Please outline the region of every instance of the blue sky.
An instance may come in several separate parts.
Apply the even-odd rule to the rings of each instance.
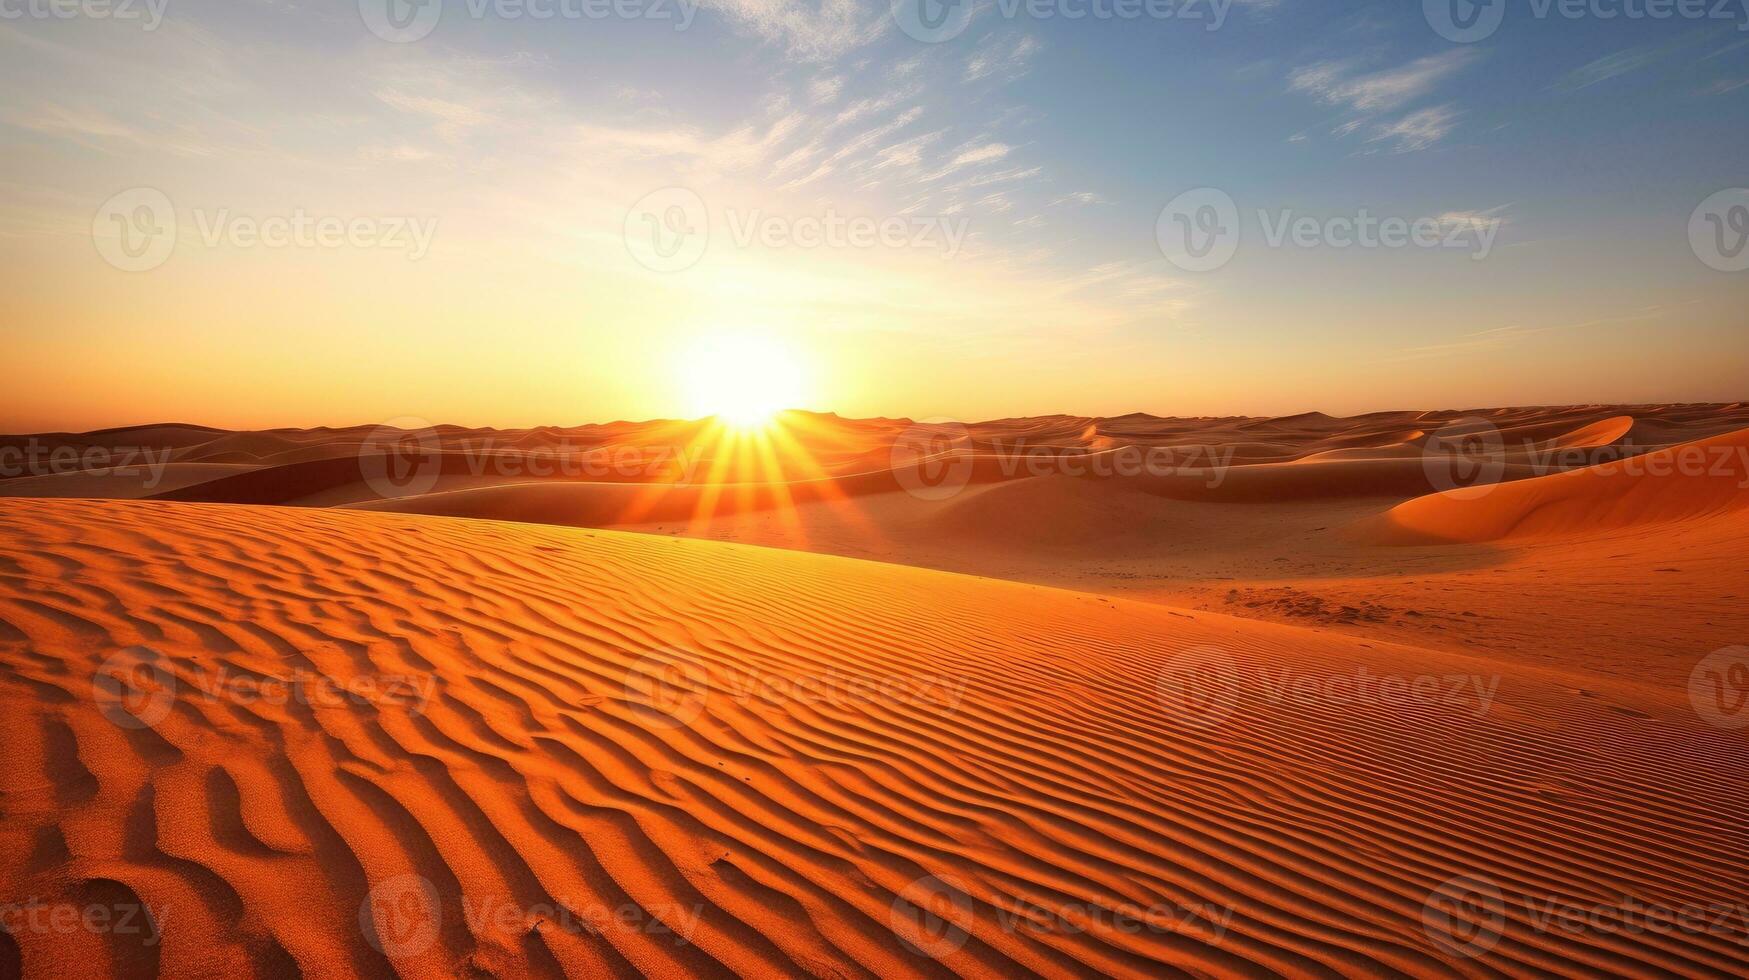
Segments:
[[[1749,362],[1749,274],[1708,268],[1689,245],[1689,218],[1703,198],[1749,182],[1749,12],[1723,5],[1724,18],[1602,19],[1614,1],[1573,18],[1510,4],[1497,31],[1473,44],[1443,39],[1417,4],[1253,0],[1198,19],[1040,19],[982,2],[958,37],[928,45],[905,35],[885,3],[705,0],[684,31],[677,3],[628,0],[657,18],[471,17],[466,0],[448,0],[434,31],[412,43],[390,44],[367,31],[358,2],[164,0],[157,28],[112,18],[0,19],[0,130],[8,163],[0,184],[0,251],[27,283],[0,307],[22,352],[83,361],[79,382],[30,390],[15,425],[106,424],[176,411],[234,425],[364,421],[407,414],[501,424],[684,413],[671,366],[687,346],[715,336],[774,335],[808,364],[808,405],[852,414],[987,416],[1046,412],[1187,414],[1739,398]],[[320,215],[428,218],[437,224],[430,252],[414,262],[367,248],[264,250],[200,235],[213,222],[296,209]],[[1262,224],[1286,214],[1322,219],[1366,214],[1490,224],[1495,236],[1485,258],[1452,249],[1269,247]],[[932,223],[965,232],[963,247],[800,248],[731,241],[724,229],[750,215],[791,222],[828,213]],[[94,255],[93,216],[113,194],[140,186],[163,190],[179,218],[174,259],[144,274],[111,268]],[[1243,236],[1233,260],[1213,271],[1185,271],[1162,254],[1155,221],[1178,193],[1212,186],[1236,202]],[[683,270],[649,269],[627,257],[628,216],[652,190],[680,187],[700,197],[711,229],[702,260]],[[188,353],[171,366],[188,404],[152,405],[136,366],[169,343]],[[385,358],[413,369],[387,380],[368,366]]]

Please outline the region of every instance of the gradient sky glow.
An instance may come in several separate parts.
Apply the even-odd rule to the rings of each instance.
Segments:
[[[470,0],[449,0],[429,37],[392,44],[368,31],[358,0],[163,0],[163,22],[30,16],[32,0],[0,0],[0,259],[8,271],[0,318],[12,364],[0,427],[17,433],[174,420],[240,427],[371,423],[404,416],[475,425],[561,424],[690,414],[682,364],[725,337],[784,346],[802,366],[803,407],[855,415],[982,418],[1042,413],[1270,414],[1591,402],[1729,401],[1749,397],[1749,273],[1709,269],[1689,245],[1689,217],[1710,194],[1749,184],[1749,11],[1734,0],[1730,19],[1564,17],[1512,2],[1493,36],[1463,45],[1439,36],[1414,1],[1249,0],[1193,20],[1008,17],[1013,3],[981,2],[963,34],[933,45],[905,35],[884,1],[705,0],[683,31],[678,0],[623,0],[664,17],[551,18],[470,14]],[[1317,217],[1370,215],[1499,221],[1491,250],[1269,247],[1257,210]],[[347,220],[436,222],[428,254],[354,245],[270,248],[206,235],[212,227],[294,213]],[[1177,194],[1207,185],[1237,202],[1244,236],[1234,260],[1211,272],[1184,271],[1161,254],[1155,220]],[[93,218],[112,196],[139,186],[160,190],[176,208],[175,253],[149,272],[114,269],[93,244]],[[698,195],[711,230],[697,264],[671,273],[646,268],[627,246],[628,215],[650,192],[678,186]],[[754,215],[785,228],[826,215],[964,230],[963,245],[837,247],[734,240]]]

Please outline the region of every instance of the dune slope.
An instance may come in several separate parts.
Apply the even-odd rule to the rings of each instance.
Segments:
[[[15,931],[0,953],[32,974],[222,976],[608,976],[1529,975],[1535,973],[1741,975],[1749,966],[1741,934],[1567,931],[1542,916],[1544,908],[1727,903],[1745,894],[1749,779],[1738,740],[1653,705],[1606,705],[1530,675],[1474,677],[1476,662],[1432,652],[1042,588],[828,557],[625,534],[379,514],[155,503],[12,500],[0,506],[0,890],[50,903],[145,907],[153,933]],[[1498,918],[1450,925],[1449,880],[1466,874],[1499,891]],[[1437,678],[1434,691],[1378,683],[1411,674]]]
[[[1360,529],[1362,536],[1385,543],[1471,542],[1607,532],[1626,528],[1719,518],[1749,510],[1749,428],[1609,462],[1499,485],[1429,495],[1404,502]]]

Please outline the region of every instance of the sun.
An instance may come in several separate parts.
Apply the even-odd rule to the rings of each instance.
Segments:
[[[694,415],[711,415],[730,426],[744,430],[766,426],[780,410],[796,407],[802,400],[804,381],[800,362],[786,346],[768,338],[753,336],[713,336],[688,349],[682,363],[680,379]]]

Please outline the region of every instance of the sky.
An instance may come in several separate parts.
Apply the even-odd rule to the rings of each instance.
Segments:
[[[350,425],[405,417],[503,427],[698,415],[698,362],[723,349],[782,350],[797,407],[857,416],[978,419],[1043,414],[1257,415],[1549,404],[1739,401],[1749,390],[1749,0],[1536,2],[1261,0],[725,0],[194,0],[0,0],[0,327],[13,369],[0,402],[0,431],[74,430],[172,420],[231,427]]]

